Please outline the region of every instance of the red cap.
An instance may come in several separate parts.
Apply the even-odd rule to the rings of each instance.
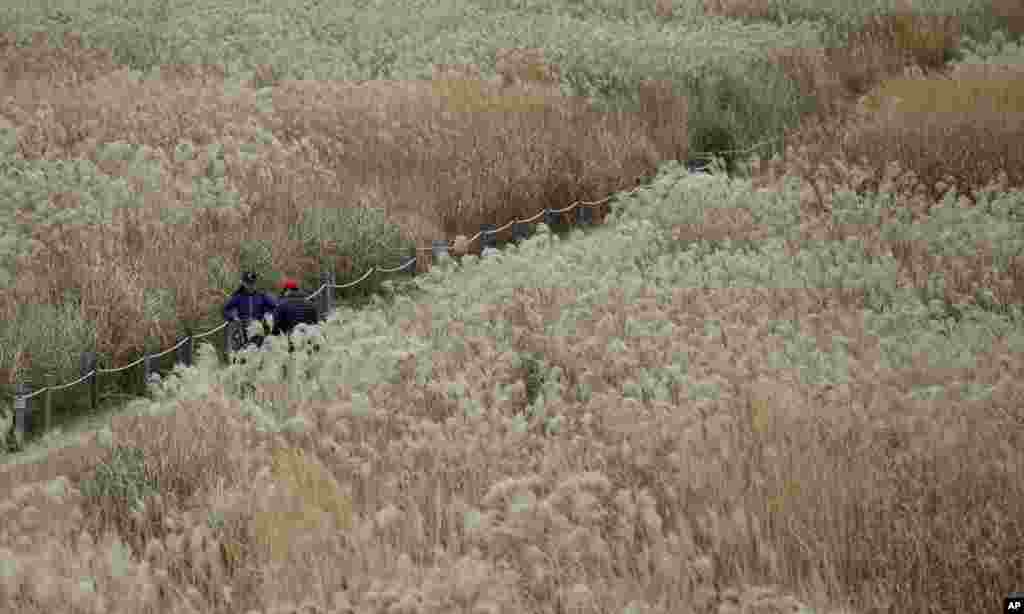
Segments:
[[[298,289],[298,285],[297,281],[293,279],[288,278],[283,281],[282,285],[284,289]]]

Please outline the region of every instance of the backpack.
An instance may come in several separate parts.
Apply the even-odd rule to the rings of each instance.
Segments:
[[[319,309],[308,299],[296,294],[291,294],[280,299],[275,315],[274,329],[276,334],[284,333],[289,335],[297,324],[304,323],[311,325],[319,323],[320,319]]]

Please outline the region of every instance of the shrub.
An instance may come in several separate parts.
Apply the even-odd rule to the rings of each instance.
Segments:
[[[128,515],[139,507],[146,497],[158,493],[145,468],[144,452],[140,448],[116,445],[109,451],[107,458],[96,467],[93,477],[85,479],[79,487],[86,500],[96,507],[101,527],[113,525],[120,529],[127,527]]]
[[[749,65],[740,68],[734,63],[720,63],[711,61],[686,76],[683,88],[687,99],[688,115],[689,155],[696,157],[712,154],[722,156],[730,173],[734,172],[740,156],[729,151],[762,139],[767,135],[774,135],[795,123],[803,112],[810,108],[812,100],[801,96],[798,86],[780,68],[760,70],[768,64],[768,60],[752,59]],[[786,101],[785,109],[781,108],[780,101]]]
[[[233,457],[237,448],[237,440],[241,435],[237,422],[227,413],[212,409],[210,405],[193,402],[182,402],[177,405],[174,411],[151,415],[125,416],[115,422],[116,440],[130,443],[143,449],[147,457],[147,476],[168,501],[183,502],[220,479],[232,480],[234,466]]]
[[[15,309],[15,317],[8,321],[0,319],[0,346],[4,347],[0,354],[10,353],[11,358],[18,357],[22,359],[17,368],[19,379],[26,379],[38,385],[42,383],[47,372],[59,378],[67,374],[77,374],[79,367],[79,357],[83,351],[95,348],[96,340],[96,326],[86,318],[78,301],[69,292],[61,304],[41,304],[21,303]]]
[[[320,287],[319,273],[324,270],[336,272],[338,284],[359,279],[371,266],[394,268],[398,259],[408,254],[413,244],[404,238],[399,227],[388,220],[383,209],[360,206],[356,207],[321,207],[304,210],[299,225],[291,229],[292,238],[302,242],[306,256],[316,261],[318,268],[313,271],[302,271],[301,276],[305,287],[313,289]],[[363,296],[377,292],[387,276],[375,273],[351,290],[356,296]]]
[[[534,354],[527,354],[522,360],[522,367],[524,371],[527,399],[527,405],[534,403],[543,388],[545,381],[545,373],[543,365],[539,357]]]

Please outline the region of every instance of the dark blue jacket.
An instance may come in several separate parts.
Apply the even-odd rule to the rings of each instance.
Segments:
[[[277,306],[277,301],[270,295],[259,292],[249,292],[242,286],[233,294],[222,310],[225,320],[231,319],[231,311],[237,311],[238,318],[244,320],[262,320],[266,314],[273,313]]]
[[[295,326],[300,323],[305,323],[310,325],[319,323],[320,319],[319,309],[299,291],[292,291],[281,298],[274,313],[274,326],[272,334],[279,335],[283,333],[287,335],[291,333]]]

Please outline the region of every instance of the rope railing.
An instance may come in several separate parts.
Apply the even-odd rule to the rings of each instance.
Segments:
[[[769,144],[783,140],[784,136],[780,136],[763,140],[748,147],[743,149],[721,150],[714,152],[698,152],[689,154],[690,157],[711,158],[724,154],[733,153],[739,154],[751,152],[758,148],[763,147]]]
[[[529,223],[544,215],[546,211],[556,214],[569,211],[579,204],[591,206],[598,205],[615,196],[614,194],[600,201],[591,202],[587,201],[576,201],[572,204],[562,209],[557,210],[543,210],[531,218],[523,220],[512,220],[503,227],[486,231],[482,230],[471,238],[467,239],[467,243],[471,243],[481,236],[484,232],[495,234],[504,230],[517,223]],[[699,152],[688,154],[692,158],[699,158],[712,159],[724,153],[735,153],[739,154],[748,153],[776,142],[782,140],[782,137],[775,137],[761,141],[744,149],[721,150],[717,152]],[[702,166],[691,168],[691,172],[701,172],[711,168],[711,163]],[[416,251],[429,252],[436,249],[438,241],[433,246],[424,248],[417,248]],[[456,241],[448,241],[448,247],[454,247]],[[627,196],[640,188],[636,188],[623,194]],[[397,269],[392,269],[392,271],[408,266],[408,262]]]
[[[152,361],[179,350],[180,363],[191,365],[194,341],[214,334],[226,328],[225,353],[229,356],[247,343],[244,327],[245,322],[227,321],[208,331],[194,334],[187,330],[183,339],[173,346],[156,354],[148,354],[127,365],[110,368],[99,368],[95,352],[86,352],[82,357],[82,375],[74,381],[62,384],[50,384],[31,392],[29,382],[17,382],[14,403],[15,420],[12,426],[20,442],[25,438],[27,417],[33,411],[27,402],[34,398],[44,394],[44,431],[50,430],[52,409],[52,392],[61,391],[90,379],[92,410],[98,406],[98,375],[120,373],[144,363],[143,383],[149,384],[155,374]],[[561,209],[545,209],[528,219],[514,219],[497,229],[493,224],[483,224],[480,231],[465,242],[467,246],[483,236],[481,257],[496,252],[496,235],[511,227],[516,243],[530,235],[526,226],[544,216],[549,227],[557,223],[559,215],[570,212],[582,205],[577,223],[583,227],[593,224],[592,209],[613,199],[631,195],[649,186],[638,186],[626,192],[612,194],[598,201],[576,201]],[[323,283],[306,299],[313,300],[322,295],[321,317],[324,321],[333,311],[333,293],[323,291],[349,288],[362,282],[375,272],[392,273],[407,269],[418,261],[417,253],[432,253],[434,258],[448,256],[448,250],[456,245],[456,241],[434,240],[432,246],[411,248],[412,258],[395,268],[370,267],[361,278],[345,284],[333,284],[334,272],[324,272],[321,276]],[[780,139],[776,138],[763,141],[743,150],[732,150],[717,153],[746,153]],[[707,169],[709,165],[692,170],[698,171]],[[53,379],[48,373],[47,380]]]

